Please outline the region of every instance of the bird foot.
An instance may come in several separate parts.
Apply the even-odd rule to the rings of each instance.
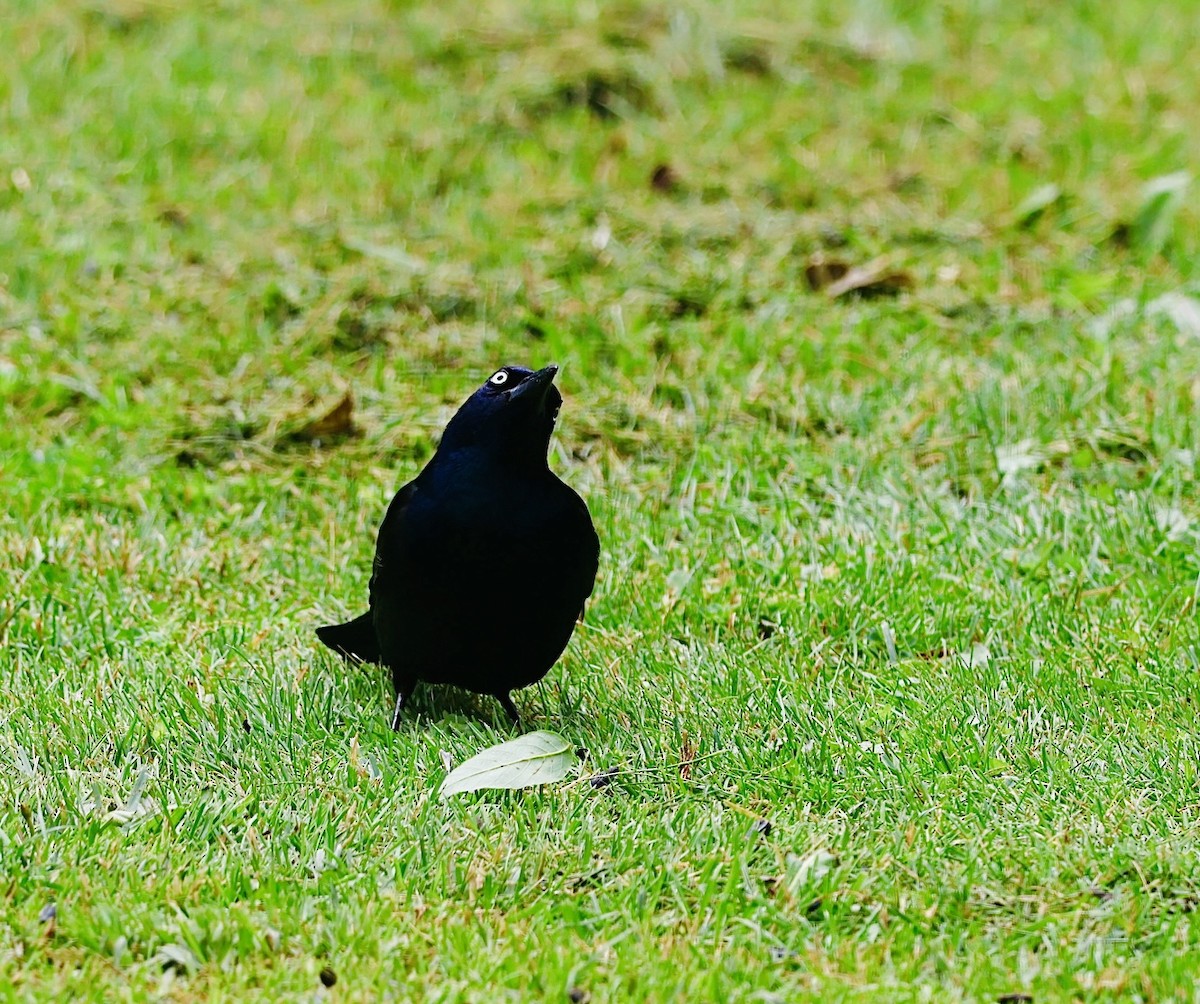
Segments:
[[[519,713],[509,694],[505,693],[496,695],[497,699],[511,720],[513,724],[520,725],[521,721]]]
[[[391,722],[391,728],[394,732],[399,730],[404,707],[411,696],[415,688],[415,684],[405,684],[398,686],[396,696]]]

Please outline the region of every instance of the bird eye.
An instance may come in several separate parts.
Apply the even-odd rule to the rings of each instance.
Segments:
[[[495,386],[501,386],[507,382],[509,378],[508,373],[503,370],[498,371],[490,377],[489,382],[490,383]]]

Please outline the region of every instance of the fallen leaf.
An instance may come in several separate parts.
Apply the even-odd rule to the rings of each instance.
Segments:
[[[471,757],[447,775],[440,789],[440,797],[483,789],[518,789],[558,781],[567,775],[575,761],[574,746],[553,732],[536,731],[493,746]]]
[[[851,266],[843,261],[835,259],[827,259],[823,256],[816,256],[805,266],[805,276],[811,290],[818,291],[843,278],[850,270]]]
[[[808,263],[805,272],[810,287],[815,290],[823,290],[832,300],[851,294],[867,297],[872,296],[893,296],[913,288],[913,279],[907,271],[892,268],[887,259],[881,258],[860,266],[850,266],[846,262],[819,257]]]
[[[352,420],[354,403],[352,394],[348,389],[341,399],[328,412],[304,425],[292,434],[291,438],[305,442],[327,441],[356,434],[357,429]]]
[[[164,970],[172,969],[185,973],[199,969],[199,961],[195,955],[187,946],[176,943],[161,945],[155,957]]]
[[[962,668],[970,670],[974,669],[979,670],[986,668],[991,657],[990,650],[986,644],[974,643],[967,651],[956,653],[956,657]]]

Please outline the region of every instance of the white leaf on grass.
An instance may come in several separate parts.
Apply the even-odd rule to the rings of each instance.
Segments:
[[[441,797],[483,789],[518,789],[560,780],[568,774],[575,761],[573,747],[562,737],[550,732],[536,731],[488,748],[465,761],[445,777],[440,790]]]
[[[185,945],[177,943],[162,945],[154,958],[164,967],[177,970],[184,973],[196,971],[201,966],[195,954]]]
[[[990,659],[990,650],[986,644],[978,643],[972,645],[970,649],[956,654],[957,660],[964,669],[981,669],[986,667]]]

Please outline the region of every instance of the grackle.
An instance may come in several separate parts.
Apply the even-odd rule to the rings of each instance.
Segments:
[[[453,685],[495,696],[515,723],[520,718],[509,692],[541,680],[563,652],[593,588],[598,565],[599,541],[584,501],[549,469],[546,451],[563,398],[553,382],[558,367],[551,365],[535,372],[517,365],[500,368],[466,400],[447,425],[437,450],[423,470],[394,496],[379,531],[369,588],[369,611],[349,622],[318,628],[317,635],[326,646],[348,657],[382,664],[391,669],[396,698],[391,727],[398,728],[403,709],[418,682]]]

